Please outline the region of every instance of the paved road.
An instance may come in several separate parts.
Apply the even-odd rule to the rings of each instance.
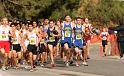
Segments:
[[[49,61],[48,64],[46,64],[44,68],[38,66],[35,70],[34,72],[29,72],[29,69],[24,69],[24,68],[22,65],[21,68],[17,70],[11,69],[10,69],[6,71],[0,71],[0,76],[18,76],[16,75],[21,76],[51,76],[49,75],[54,76],[123,76],[124,74],[123,69],[124,71],[124,59],[120,60],[116,58],[119,56],[112,56],[104,57],[100,58],[99,55],[99,48],[100,44],[94,44],[92,45],[91,46],[91,59],[89,60],[87,60],[88,66],[81,66],[82,61],[78,62],[80,63],[80,66],[79,67],[75,67],[75,64],[70,65],[70,67],[68,68],[66,68],[61,59],[56,59],[56,67],[52,68]]]

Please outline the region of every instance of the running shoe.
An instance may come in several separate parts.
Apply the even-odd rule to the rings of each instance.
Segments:
[[[116,58],[119,59],[124,59],[123,57],[118,57],[120,58]]]
[[[43,67],[44,67],[43,63],[41,63],[40,66]]]
[[[30,68],[30,72],[33,72],[34,71],[33,67],[31,70]]]
[[[89,65],[85,62],[83,62],[82,65],[87,66]]]
[[[90,56],[87,56],[87,59],[90,59]]]
[[[72,59],[71,61],[69,61],[70,64],[74,64],[73,63]]]
[[[53,63],[50,64],[52,65],[50,66],[55,67],[55,64]]]
[[[6,69],[3,65],[2,67],[2,71],[5,71]]]

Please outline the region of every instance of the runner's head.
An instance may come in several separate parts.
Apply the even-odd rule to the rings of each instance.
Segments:
[[[12,22],[12,20],[8,20],[8,25],[10,26]]]
[[[21,29],[21,25],[18,23],[15,24],[17,30],[20,30]]]
[[[57,20],[56,23],[57,26],[60,26],[61,25],[61,21],[59,20]]]
[[[29,31],[32,31],[33,30],[33,26],[30,22],[28,25],[29,29]]]
[[[85,19],[81,18],[82,26],[84,24],[84,20]]]
[[[22,21],[21,28],[24,29],[25,29],[25,25],[27,25],[23,22]]]
[[[4,25],[8,25],[8,19],[7,18],[3,18],[2,21],[3,26]]]
[[[32,21],[28,20],[25,22],[29,23]]]
[[[74,23],[77,24],[77,17],[74,18]]]
[[[107,32],[107,29],[105,28],[103,28],[103,32]]]
[[[38,21],[34,20],[32,22],[34,28],[38,26]]]
[[[66,15],[65,18],[66,21],[69,22],[71,21],[71,19],[70,15]]]
[[[18,20],[16,20],[16,23],[20,23],[20,21]]]
[[[48,25],[49,23],[49,19],[46,18],[44,21],[44,25]]]
[[[87,16],[84,21],[85,21],[86,24],[89,23]]]
[[[81,25],[82,21],[80,17],[77,17],[76,21],[77,19],[77,24],[80,25]]]
[[[53,20],[50,20],[49,25],[50,23],[50,27],[54,27],[55,24]]]
[[[28,30],[29,29],[28,25],[28,21],[25,26],[25,29]]]
[[[15,30],[16,29],[15,25],[16,27],[15,23],[11,23],[11,25],[10,26],[12,30]]]

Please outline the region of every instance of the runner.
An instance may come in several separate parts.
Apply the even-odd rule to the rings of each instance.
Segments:
[[[66,20],[62,25],[63,32],[62,30],[63,33],[61,34],[64,34],[62,41],[63,39],[62,44],[63,47],[64,45],[65,51],[67,53],[65,53],[67,57],[66,60],[66,67],[70,66],[69,65],[70,55],[70,49],[72,46],[72,36],[73,32],[72,32],[74,25],[75,24],[71,22],[71,17],[68,15],[67,14],[65,18]]]
[[[61,35],[60,42],[60,46],[61,54],[61,58],[63,58],[63,62],[65,63],[66,61],[66,57],[64,49],[64,42],[63,44],[64,38],[64,33],[62,28],[63,26],[63,22],[62,20],[61,24],[60,28],[61,27],[60,31],[62,36]]]
[[[33,26],[33,31],[38,34],[41,34],[42,32],[42,31],[38,26],[38,21],[37,20],[33,20],[32,22]],[[37,56],[36,63],[33,64],[37,65],[40,60],[41,56],[39,52],[37,52]],[[37,47],[37,51],[39,51],[39,47]],[[36,68],[36,66],[33,67]]]
[[[57,37],[57,45],[55,47],[56,51],[55,49],[55,55],[58,59],[60,56],[60,41],[61,37]],[[59,31],[61,28],[61,23],[58,19],[56,22],[56,25],[54,26],[58,27]],[[61,31],[60,30],[60,32],[61,32]]]
[[[84,38],[86,41],[87,54],[87,59],[90,59],[90,46],[91,34],[91,25],[88,20],[88,18],[85,18],[85,21],[83,25],[85,28],[85,34]]]
[[[2,68],[3,71],[5,71],[8,63],[8,56],[6,55],[10,52],[10,48],[9,35],[10,37],[12,33],[10,27],[8,25],[8,19],[7,18],[3,18],[2,20],[2,24],[4,24],[0,26],[0,51],[4,58],[4,62]],[[10,33],[9,34],[9,32],[10,32]]]
[[[41,38],[39,46],[39,53],[43,55],[40,56],[41,60],[41,62],[40,66],[43,67],[44,65],[46,53],[46,49],[44,44],[45,42],[45,37],[43,33],[39,35],[41,35]]]
[[[28,49],[29,55],[29,59],[31,67],[31,70],[29,71],[33,72],[34,71],[35,63],[37,56],[37,48],[38,44],[40,41],[40,37],[39,33],[33,31],[33,25],[31,24],[29,24],[29,32],[25,34],[24,40],[27,39],[29,40]]]
[[[9,58],[8,62],[9,66],[13,66],[12,63],[13,63],[12,54],[12,48],[13,50],[12,43],[12,36],[9,36],[10,47],[10,51],[8,55],[8,60]],[[14,30],[14,23],[11,23],[10,26],[12,33]],[[9,33],[10,33],[10,32],[9,31]]]
[[[29,40],[27,38],[23,41],[22,48],[23,56],[22,54],[23,65],[25,65],[25,68],[28,68],[29,56],[28,52],[27,47],[29,43]],[[22,36],[23,34],[23,40],[25,36],[25,34],[29,32],[29,30],[28,23],[29,25],[28,21],[25,25],[25,29],[22,31],[21,29]]]
[[[109,35],[106,29],[107,28],[103,28],[103,32],[101,32],[100,37],[101,41],[102,39],[102,44],[103,48],[104,56],[106,56],[107,50],[107,46],[108,40],[107,42]]]
[[[83,42],[83,37],[82,39],[83,33],[83,26],[81,24],[81,18],[79,16],[77,19],[77,25],[76,23],[74,30],[73,28],[74,32],[74,44],[76,55],[76,65],[78,68],[78,65],[79,67],[78,62],[80,58],[81,52],[82,54]]]
[[[58,27],[55,27],[55,25],[54,21],[51,20],[50,23],[50,27],[49,27],[47,32],[48,38],[48,42],[47,42],[49,50],[51,60],[51,64],[53,68],[55,66],[54,59],[54,55],[55,47],[57,44],[57,37],[61,36],[60,31]]]
[[[23,64],[27,64],[26,61],[26,57],[27,47],[26,49],[27,45],[23,44],[22,47],[21,51],[22,49],[22,54]],[[21,25],[21,32],[23,36],[25,35],[28,29],[26,29],[26,24],[23,22]],[[24,40],[24,42],[25,42],[25,41]]]
[[[23,36],[20,29],[21,29],[21,25],[18,23],[16,23],[15,26],[16,27],[12,29],[16,29],[13,31],[13,37],[12,35],[13,39],[12,38],[13,49],[12,53],[13,53],[14,67],[16,69],[18,69],[18,64],[16,63],[18,63],[16,58],[18,57],[19,64],[21,60],[22,55],[21,57],[21,50],[22,40]],[[13,27],[14,27],[14,26],[13,25]]]
[[[42,28],[44,33],[45,37],[47,36],[47,31],[50,26],[49,23],[49,19],[46,18],[44,21],[44,24]],[[45,63],[47,63],[48,52],[48,48],[46,40],[46,37],[45,39],[45,43],[44,43],[46,50],[46,54],[44,55],[46,55],[45,59]]]

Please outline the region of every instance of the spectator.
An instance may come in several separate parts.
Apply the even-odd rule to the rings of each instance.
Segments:
[[[120,20],[119,23],[120,25],[116,27],[112,27],[109,29],[116,31],[117,31],[117,38],[118,46],[120,54],[120,55],[119,59],[123,59],[124,47],[124,25],[123,20]]]

